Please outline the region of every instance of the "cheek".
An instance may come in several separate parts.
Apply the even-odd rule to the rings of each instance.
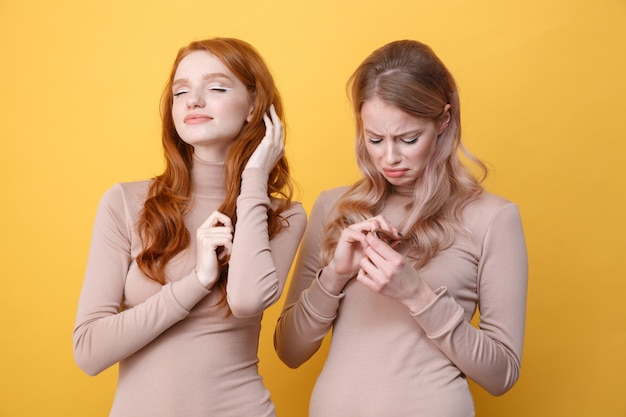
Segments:
[[[172,119],[174,126],[175,127],[178,132],[183,125],[183,123],[181,117],[179,117],[175,111],[172,111]]]
[[[182,130],[186,127],[183,121],[185,116],[184,107],[179,104],[174,103],[171,110],[172,121],[175,129],[180,136]]]
[[[238,98],[233,98],[222,103],[223,107],[229,111],[229,112],[233,112],[237,114],[244,114],[246,117],[250,112],[251,106],[248,100],[242,97],[236,97]]]
[[[425,162],[432,157],[435,151],[437,142],[436,136],[432,138],[428,138],[428,140],[424,141],[421,146],[417,149],[415,149],[413,153],[414,157],[422,160]]]
[[[379,147],[373,146],[372,144],[366,143],[365,148],[366,151],[369,156],[373,162],[378,163],[376,162],[380,159],[380,155]]]
[[[173,118],[176,123],[177,121],[178,118],[179,120],[181,113],[181,106],[180,102],[176,102],[176,100],[172,105],[171,113]]]

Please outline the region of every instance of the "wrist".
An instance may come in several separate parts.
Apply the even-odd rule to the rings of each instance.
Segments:
[[[436,297],[436,293],[425,283],[421,282],[418,286],[415,291],[411,292],[410,296],[400,301],[413,313],[418,313],[426,308],[434,301]]]
[[[320,275],[318,279],[323,289],[327,292],[334,295],[339,295],[347,283],[352,277],[352,275],[346,275],[338,274],[333,267],[332,263],[323,268]]]
[[[204,274],[199,273],[197,269],[195,269],[195,274],[198,281],[205,289],[210,290],[212,289],[213,284],[209,278],[209,277],[202,275]]]

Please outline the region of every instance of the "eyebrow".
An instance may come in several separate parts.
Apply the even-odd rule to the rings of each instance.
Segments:
[[[207,73],[209,74],[204,74],[202,78],[204,82],[205,81],[209,81],[215,79],[223,78],[232,81],[232,78],[227,75],[228,74],[220,73]],[[175,87],[181,84],[185,84],[189,82],[189,78],[181,78],[173,81],[172,86],[173,87]]]
[[[423,132],[421,128],[419,129],[413,130],[405,132],[395,135],[392,136],[394,139],[407,137],[408,136],[410,137],[419,135]],[[381,135],[369,130],[364,128],[363,130],[365,134],[370,136],[372,137],[381,138],[385,135]]]

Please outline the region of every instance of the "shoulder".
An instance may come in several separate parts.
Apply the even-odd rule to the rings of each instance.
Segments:
[[[350,188],[350,186],[343,186],[331,189],[322,191],[319,195],[314,205],[323,207],[325,212],[331,211],[332,209],[339,200]]]
[[[462,214],[464,225],[479,235],[483,235],[490,227],[493,223],[499,219],[516,223],[520,221],[520,217],[519,208],[517,204],[507,199],[484,190],[477,198],[469,203],[464,209]]]
[[[344,194],[349,190],[350,186],[344,186],[322,191],[319,195],[312,206],[309,222],[313,224],[325,225],[333,216],[334,210],[337,203]]]
[[[152,180],[145,180],[141,181],[116,183],[107,190],[103,195],[100,201],[100,206],[112,209],[120,209],[125,208],[126,210],[138,207],[143,207],[151,181]]]
[[[304,208],[302,204],[298,201],[291,201],[290,205],[281,213],[281,217],[288,219],[295,219],[304,218],[306,222],[306,213]],[[273,202],[274,207],[276,207],[276,199]]]

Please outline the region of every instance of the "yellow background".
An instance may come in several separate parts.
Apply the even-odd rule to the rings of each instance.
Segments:
[[[218,36],[236,36],[254,44],[273,70],[286,104],[289,155],[299,190],[298,197],[308,211],[320,190],[352,182],[357,176],[354,160],[352,119],[344,89],[347,78],[364,57],[376,47],[398,38],[413,38],[429,43],[454,73],[460,86],[465,139],[470,149],[493,167],[487,188],[517,202],[521,207],[530,257],[527,334],[520,382],[509,393],[496,399],[473,385],[478,416],[626,416],[625,193],[626,2],[622,0],[532,0],[520,1],[410,0],[228,1],[162,0],[54,1],[0,0],[0,271],[0,416],[107,416],[115,385],[115,367],[94,378],[83,374],[73,362],[71,336],[97,201],[114,182],[146,179],[163,170],[157,102],[177,49],[193,39]],[[305,417],[308,396],[323,359],[323,353],[296,371],[279,363],[270,341],[281,301],[266,313],[260,349],[261,370],[281,416]]]

